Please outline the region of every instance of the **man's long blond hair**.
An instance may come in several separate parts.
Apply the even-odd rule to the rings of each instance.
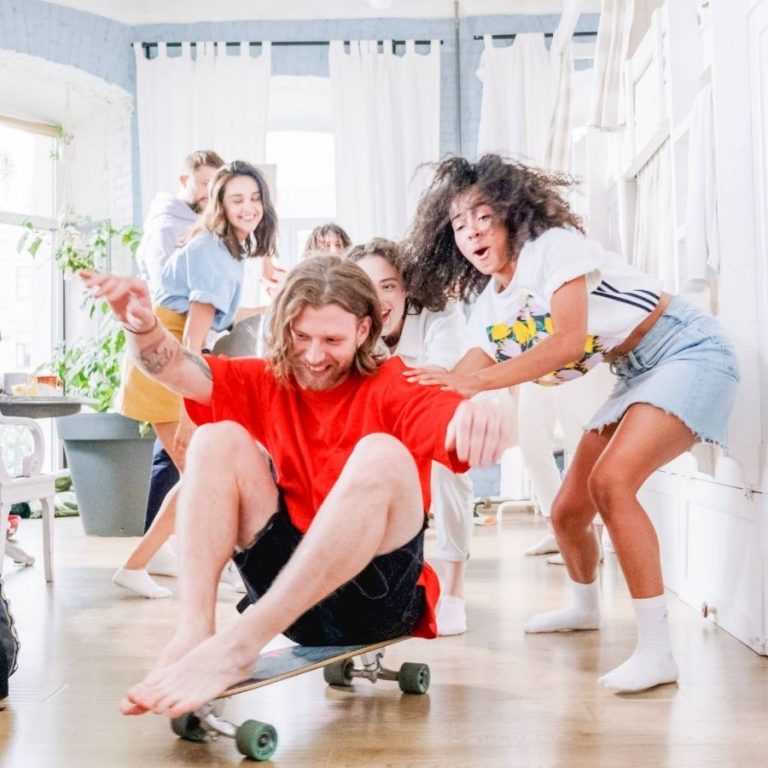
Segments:
[[[366,274],[358,265],[336,256],[316,256],[308,259],[290,271],[282,288],[276,297],[272,308],[266,357],[277,379],[286,382],[291,374],[291,353],[292,349],[291,328],[294,321],[306,307],[317,309],[334,303],[360,320],[370,317],[371,325],[367,338],[358,346],[352,367],[363,376],[370,375],[378,369],[381,359],[374,351],[382,329],[381,311],[375,288]]]

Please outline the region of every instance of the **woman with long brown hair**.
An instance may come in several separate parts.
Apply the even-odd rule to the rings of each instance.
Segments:
[[[221,167],[212,180],[208,202],[198,222],[163,269],[161,286],[153,298],[159,321],[193,353],[201,353],[210,331],[223,331],[250,313],[239,308],[245,258],[271,255],[275,244],[277,219],[265,180],[260,171],[244,161],[235,161]],[[185,453],[193,428],[184,411],[181,398],[145,375],[127,359],[118,404],[121,413],[137,420],[149,422],[179,470],[183,470]],[[154,598],[170,596],[170,591],[156,584],[145,569],[150,560],[174,531],[175,488],[167,496],[157,516],[137,547],[113,578],[114,582],[145,597]]]

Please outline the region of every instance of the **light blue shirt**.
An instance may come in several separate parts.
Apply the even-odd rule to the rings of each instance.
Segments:
[[[211,330],[220,331],[232,326],[239,303],[244,273],[244,262],[233,257],[219,236],[206,232],[198,235],[191,241],[175,252],[163,268],[161,286],[155,298],[156,304],[184,314],[189,312],[190,301],[212,305],[216,309]]]

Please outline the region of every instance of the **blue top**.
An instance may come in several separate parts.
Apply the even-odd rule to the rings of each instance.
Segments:
[[[216,309],[211,330],[220,331],[232,326],[239,303],[244,273],[244,262],[233,257],[219,236],[204,232],[176,251],[163,267],[161,285],[154,298],[156,305],[165,307],[182,314],[188,313],[190,302],[195,302],[213,305]]]

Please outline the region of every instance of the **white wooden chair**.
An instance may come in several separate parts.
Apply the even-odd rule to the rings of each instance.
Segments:
[[[34,558],[27,554],[16,545],[7,541],[8,516],[14,504],[40,499],[42,506],[43,534],[43,553],[45,577],[47,582],[53,581],[52,557],[55,479],[54,475],[41,473],[41,469],[44,455],[44,441],[42,429],[32,418],[0,416],[0,433],[7,427],[23,427],[31,432],[34,444],[32,453],[24,456],[20,475],[6,466],[1,452],[0,455],[0,572],[1,574],[5,553],[28,566],[34,564]]]

